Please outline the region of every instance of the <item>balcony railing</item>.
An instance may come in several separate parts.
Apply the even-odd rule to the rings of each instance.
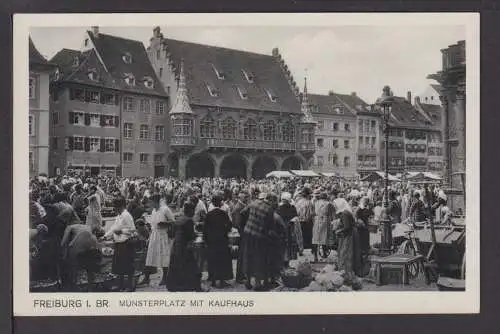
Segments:
[[[363,147],[359,147],[358,149],[358,153],[361,154],[376,154],[377,152],[377,148],[371,148]]]
[[[192,146],[196,145],[196,138],[188,136],[172,136],[170,142],[171,145],[174,146]]]
[[[253,149],[276,150],[288,150],[292,151],[296,149],[296,142],[288,142],[268,141],[260,140],[238,139],[209,138],[204,138],[198,140],[201,145],[208,147],[227,147],[236,148]]]
[[[315,151],[315,147],[316,147],[315,143],[299,143],[299,147],[301,151]]]

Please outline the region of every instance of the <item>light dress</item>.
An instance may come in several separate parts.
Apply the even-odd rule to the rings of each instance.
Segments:
[[[158,209],[153,209],[150,222],[151,222],[151,231],[145,265],[149,267],[164,268],[169,267],[171,249],[173,241],[168,235],[168,227],[164,225],[160,225],[161,222],[168,222],[173,225],[174,219],[174,215],[168,206],[163,201]]]

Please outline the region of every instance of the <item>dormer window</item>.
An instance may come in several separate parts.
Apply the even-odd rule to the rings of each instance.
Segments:
[[[227,77],[226,76],[225,73],[221,70],[216,68],[215,65],[212,64],[213,69],[216,74],[218,78],[218,79],[223,80]]]
[[[95,70],[91,70],[88,72],[88,76],[90,80],[94,81],[98,81],[98,76]]]
[[[135,86],[135,76],[134,78],[133,74],[128,73],[126,74],[125,75],[125,81],[127,84],[127,85],[131,86]]]
[[[241,99],[246,100],[248,99],[248,94],[246,90],[242,87],[237,87],[238,92],[241,98]]]
[[[79,58],[78,56],[74,56],[73,59],[73,66],[75,67],[79,66]]]
[[[130,53],[126,53],[122,56],[122,60],[127,64],[131,64],[132,62],[132,57]]]
[[[150,88],[150,89],[154,88],[154,82],[153,78],[152,78],[148,76],[144,78],[144,84],[146,88]]]
[[[266,89],[266,92],[269,98],[272,102],[277,102],[278,97],[277,96],[271,89]]]
[[[254,77],[253,73],[250,72],[243,69],[242,70],[242,71],[246,79],[249,83],[253,83],[254,81]]]
[[[207,88],[209,92],[209,94],[213,97],[217,97],[219,94],[218,90],[214,87],[210,85],[207,84]]]
[[[56,69],[53,76],[53,81],[54,79],[56,81],[60,79],[60,74],[61,76],[59,69],[60,68],[56,68]]]

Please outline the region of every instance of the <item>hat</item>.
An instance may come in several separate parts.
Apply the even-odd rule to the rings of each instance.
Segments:
[[[292,199],[292,195],[288,192],[283,192],[281,195],[281,200],[284,201],[290,202]]]
[[[258,197],[258,199],[266,199],[267,197],[267,193],[263,192],[259,192]]]

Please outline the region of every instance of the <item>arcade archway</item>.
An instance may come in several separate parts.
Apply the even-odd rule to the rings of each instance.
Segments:
[[[168,175],[172,177],[178,177],[179,175],[179,158],[178,154],[174,153],[171,153],[168,157],[168,163],[167,161],[168,169]]]
[[[207,154],[197,154],[190,157],[187,162],[186,169],[186,178],[201,177],[214,177],[215,166],[213,161],[211,157]]]
[[[233,154],[225,157],[222,161],[220,167],[220,176],[226,178],[234,178],[238,177],[242,178],[246,178],[246,168],[247,164],[244,158],[241,155]]]
[[[252,178],[256,179],[260,179],[265,178],[266,174],[272,171],[277,170],[277,165],[274,159],[268,156],[259,156],[255,161],[253,164],[252,169]]]
[[[302,163],[300,159],[297,157],[294,156],[287,158],[283,161],[281,169],[284,170],[301,170],[302,168]]]

